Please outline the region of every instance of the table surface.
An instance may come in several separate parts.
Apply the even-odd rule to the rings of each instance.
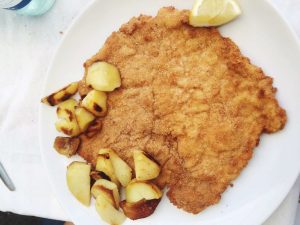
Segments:
[[[9,211],[21,214],[39,216],[49,218],[68,220],[67,216],[60,206],[52,193],[45,169],[42,164],[39,148],[38,137],[38,106],[47,69],[56,49],[62,38],[64,32],[77,15],[93,0],[73,0],[71,1],[57,1],[51,11],[40,17],[25,17],[6,10],[0,10],[0,82],[1,86],[0,93],[1,98],[0,103],[0,160],[8,171],[17,188],[15,192],[9,192],[0,182],[0,211]],[[300,179],[298,183],[280,207],[264,225],[294,225],[295,206],[299,195]],[[287,20],[300,38],[300,0],[270,0],[274,5]],[[298,214],[295,225],[300,225],[300,210],[298,206]]]

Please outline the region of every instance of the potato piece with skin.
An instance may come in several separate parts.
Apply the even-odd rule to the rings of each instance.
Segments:
[[[58,118],[62,119],[66,119],[67,121],[71,121],[75,120],[75,107],[78,106],[78,102],[74,99],[69,99],[59,104],[56,111],[57,115]]]
[[[85,108],[81,107],[75,107],[75,112],[76,120],[78,124],[79,128],[81,132],[85,132],[91,123],[95,120],[95,116],[87,110]]]
[[[72,137],[76,136],[80,134],[80,130],[78,125],[76,121],[77,120],[72,120],[74,121],[70,122],[65,119],[59,119],[55,124],[56,130],[65,134]]]
[[[139,180],[143,181],[144,180],[150,180],[155,178],[158,177],[158,176],[160,172],[160,167],[155,161],[151,159],[151,157],[144,152],[139,150],[135,150],[133,154],[135,169],[136,179]]]
[[[126,197],[126,201],[130,203],[137,202],[143,199],[148,200],[155,199],[159,199],[162,197],[162,193],[160,189],[154,184],[146,181],[142,181],[132,180],[134,181],[130,182],[126,188],[125,193]]]
[[[80,130],[78,124],[76,120],[75,112],[75,108],[78,104],[76,100],[72,99],[69,99],[59,104],[57,110],[57,115],[59,119],[55,124],[56,130],[70,136],[76,136],[80,134]]]
[[[66,173],[67,184],[70,191],[78,201],[87,206],[91,205],[90,204],[90,199],[91,195],[90,190],[90,177],[91,165],[88,164],[84,162],[79,162],[75,161],[70,164],[67,168],[67,175]]]
[[[41,102],[51,106],[54,106],[68,99],[73,96],[77,92],[78,88],[78,82],[74,82],[56,92],[48,96],[44,97],[41,101]]]
[[[148,200],[143,199],[137,202],[131,203],[130,203],[124,200],[120,202],[120,206],[127,217],[133,220],[135,220],[148,217],[149,216],[154,213],[154,212],[160,201],[160,199],[156,199]]]
[[[104,62],[96,62],[87,68],[86,83],[88,85],[92,86],[95,90],[102,91],[112,91],[117,88],[121,86],[121,81],[120,74],[118,70],[114,65]]]
[[[97,197],[104,198],[115,208],[117,209],[115,200],[113,195],[113,191],[103,187],[104,186],[93,186],[93,188],[91,190],[92,196],[96,199]]]
[[[97,180],[101,179],[105,179],[106,180],[111,181],[110,177],[103,172],[101,171],[91,171],[90,178],[91,176],[91,183],[94,184]]]
[[[80,140],[79,138],[71,137],[73,138],[67,137],[56,137],[54,143],[54,147],[58,153],[59,153],[68,157],[70,157],[73,155],[75,155],[80,144]]]
[[[114,173],[111,161],[109,155],[110,154],[102,154],[98,155],[96,163],[96,169],[97,171],[101,171],[105,173],[109,176]]]
[[[97,158],[96,165],[96,170],[104,173],[109,177],[111,181],[115,183],[119,186],[120,184],[117,178],[110,159],[110,155],[107,153],[103,153],[105,154],[99,154]]]
[[[107,197],[109,201],[111,201],[113,206],[117,209],[119,208],[120,197],[119,195],[118,186],[114,183],[110,181],[104,179],[100,179],[96,181],[92,187],[91,192],[94,198],[96,198],[100,195],[106,196]],[[112,197],[112,198],[110,197],[111,195]]]
[[[126,216],[121,212],[114,207],[107,199],[100,196],[99,195],[96,199],[96,205],[95,203],[96,210],[102,219],[106,222],[112,225],[119,225],[123,223],[126,219]]]
[[[87,95],[82,101],[81,105],[96,116],[100,117],[101,116],[105,116],[107,112],[107,105],[106,100],[107,102],[107,96],[105,92],[98,91],[96,90],[91,90]]]
[[[123,187],[126,187],[131,180],[132,176],[132,170],[127,163],[116,154],[113,150],[109,149],[109,154],[112,164],[113,168],[117,178],[120,182]]]

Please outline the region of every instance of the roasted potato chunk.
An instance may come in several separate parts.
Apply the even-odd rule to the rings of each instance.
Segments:
[[[156,199],[160,199],[162,197],[162,193],[160,189],[154,184],[149,182],[133,180],[134,181],[130,182],[126,188],[125,192],[126,196],[126,201],[130,203],[137,202],[143,199],[148,200]]]
[[[65,134],[72,137],[76,136],[80,134],[80,130],[78,125],[76,121],[77,120],[70,122],[66,120],[62,119],[55,123],[56,130]]]
[[[85,132],[88,128],[91,123],[95,120],[95,116],[87,110],[85,108],[81,107],[75,107],[75,112],[76,120],[78,124],[80,131],[81,132]]]
[[[160,166],[148,155],[144,152],[139,150],[135,150],[133,154],[135,169],[136,179],[139,180],[143,181],[144,180],[150,180],[155,178],[159,175],[160,171]]]
[[[67,184],[70,191],[78,201],[87,206],[91,205],[90,204],[90,198],[91,194],[90,187],[90,177],[91,165],[88,164],[84,162],[77,162],[75,161],[70,164],[67,168],[67,175],[66,173]]]
[[[100,179],[104,179],[110,181],[111,181],[109,176],[104,173],[105,172],[97,171],[91,171],[91,174],[90,175],[92,180],[95,181],[99,180]]]
[[[79,106],[78,105],[78,102],[74,99],[71,98],[59,104],[56,111],[58,119],[64,119],[68,121],[71,121],[76,120],[75,115],[75,107]]]
[[[124,200],[120,202],[120,206],[127,217],[133,220],[135,220],[148,217],[149,216],[154,212],[160,201],[160,199],[156,199],[148,200],[143,199],[137,202],[131,203],[130,203]]]
[[[80,129],[76,119],[75,110],[75,108],[78,104],[76,100],[72,99],[69,99],[59,104],[57,110],[57,115],[59,119],[55,124],[56,130],[70,136],[76,136],[80,134]]]
[[[101,116],[105,116],[107,111],[107,105],[106,100],[107,102],[107,96],[105,92],[98,91],[96,90],[91,90],[87,95],[82,101],[81,105],[96,116],[100,117]]]
[[[118,70],[114,65],[104,62],[96,62],[87,68],[86,83],[88,85],[92,86],[95,90],[102,91],[112,91],[117,88],[121,86],[121,80],[120,75]]]
[[[126,216],[121,212],[115,208],[107,198],[100,196],[99,195],[96,199],[96,205],[95,203],[96,210],[102,219],[106,222],[112,225],[119,225],[123,223],[126,219]]]
[[[107,198],[116,209],[120,208],[119,207],[120,198],[118,188],[118,186],[114,183],[110,181],[104,179],[100,179],[96,181],[92,187],[91,192],[93,196],[95,199],[100,195]]]
[[[80,139],[78,138],[72,137],[56,137],[54,143],[54,147],[57,152],[68,157],[70,157],[73,155],[75,155],[80,144]]]
[[[78,88],[78,82],[74,82],[65,87],[50,95],[43,98],[42,98],[41,102],[51,106],[54,106],[68,99],[73,96],[77,92]]]
[[[112,165],[117,178],[123,187],[126,187],[131,180],[132,176],[132,170],[125,161],[118,156],[113,150],[109,149],[109,154]]]
[[[113,167],[110,157],[109,153],[106,153],[101,149],[97,158],[96,165],[96,170],[102,172],[108,176],[112,182],[117,183],[115,184],[119,186],[120,184],[117,178],[114,170]]]

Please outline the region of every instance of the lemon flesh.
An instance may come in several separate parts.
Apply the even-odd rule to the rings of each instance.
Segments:
[[[241,10],[238,4],[233,0],[196,0],[190,13],[189,21],[190,25],[197,27],[219,26],[229,22],[236,18],[241,14]]]

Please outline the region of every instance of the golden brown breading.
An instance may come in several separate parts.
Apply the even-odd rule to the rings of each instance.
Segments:
[[[161,9],[156,17],[142,16],[132,19],[109,37],[101,50],[84,64],[86,68],[96,61],[105,61],[116,65],[121,73],[122,87],[109,94],[108,101],[109,108],[107,116],[103,120],[103,130],[93,138],[82,142],[79,154],[93,163],[99,148],[108,147],[112,148],[133,167],[132,150],[139,149],[146,151],[162,165],[162,173],[156,181],[161,187],[167,186],[169,189],[167,194],[173,204],[191,213],[197,213],[220,200],[221,194],[237,176],[251,158],[254,148],[258,143],[262,132],[272,133],[282,129],[286,121],[286,114],[275,98],[276,89],[272,87],[272,78],[265,75],[261,69],[253,65],[240,52],[238,48],[230,39],[222,37],[216,28],[195,28],[188,25],[188,11],[179,11],[171,7]]]

